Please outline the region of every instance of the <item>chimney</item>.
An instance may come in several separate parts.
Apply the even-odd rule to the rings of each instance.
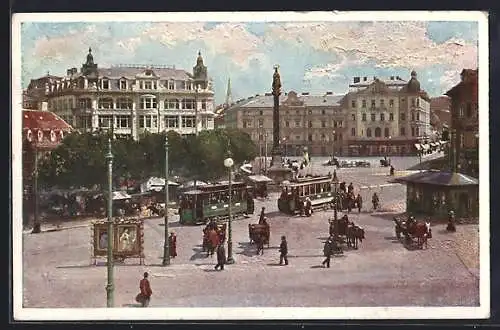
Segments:
[[[353,80],[354,83],[359,83],[360,81],[360,77],[354,77]]]
[[[328,92],[327,90],[326,95],[333,95],[333,92],[329,91]]]
[[[367,77],[363,77],[363,81],[367,81]]]
[[[270,93],[265,93],[265,96],[271,96],[274,94]]]
[[[394,80],[394,78],[396,77],[392,76],[391,75],[390,80]]]
[[[303,92],[302,95],[306,95],[305,96],[309,95],[309,92]]]

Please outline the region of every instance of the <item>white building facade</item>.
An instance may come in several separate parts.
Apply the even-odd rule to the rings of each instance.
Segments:
[[[157,133],[173,130],[183,135],[196,134],[202,130],[214,129],[214,92],[207,74],[207,68],[200,53],[192,74],[174,67],[129,65],[113,66],[109,68],[98,68],[89,49],[86,62],[78,72],[76,68],[68,68],[66,76],[51,80],[41,87],[34,83],[29,85],[27,95],[40,94],[39,88],[45,88],[44,99],[47,104],[48,111],[52,111],[69,123],[76,129],[81,131],[112,130],[116,136],[130,136],[135,139],[146,133]]]

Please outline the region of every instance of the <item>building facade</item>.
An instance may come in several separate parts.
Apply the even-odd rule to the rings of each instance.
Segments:
[[[289,156],[301,156],[304,146],[308,148],[310,155],[315,156],[343,155],[345,147],[345,117],[338,102],[342,97],[329,92],[324,95],[311,95],[307,93],[298,94],[293,91],[280,95],[280,141],[283,154]],[[237,128],[248,133],[252,139],[259,147],[261,155],[271,155],[273,135],[273,96],[270,92],[263,95],[259,95],[235,102],[224,111],[224,120],[226,128]]]
[[[416,71],[411,71],[411,78],[408,82],[396,75],[385,80],[374,77],[370,80],[366,77],[354,77],[353,83],[349,85],[349,91],[340,102],[345,118],[346,126],[347,154],[352,155],[402,155],[415,154],[420,144],[430,136],[430,100],[426,92],[420,89],[420,84],[417,79]]]
[[[62,77],[49,76],[32,80],[26,92],[26,97],[32,100],[36,98],[40,102],[46,102],[48,110],[57,114],[76,129],[83,131],[112,130],[116,136],[131,136],[135,139],[148,132],[152,133],[173,130],[181,134],[195,134],[201,130],[214,129],[214,93],[200,52],[192,73],[172,67],[160,66],[121,65],[108,68],[99,68],[90,50],[80,72],[75,68],[68,69],[66,75]]]
[[[450,159],[451,167],[458,171],[472,176],[478,178],[479,176],[479,131],[478,98],[478,70],[465,69],[460,73],[461,81],[445,94],[451,98],[451,144],[452,150]]]
[[[431,125],[436,131],[441,132],[445,128],[450,126],[451,120],[451,111],[450,113],[451,105],[451,101],[450,97],[446,96],[437,97],[431,98],[430,108],[431,110],[431,117],[430,121]]]

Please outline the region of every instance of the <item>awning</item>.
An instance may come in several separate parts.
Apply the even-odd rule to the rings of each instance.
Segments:
[[[253,182],[258,183],[272,182],[273,180],[268,177],[264,175],[250,175],[252,176],[248,176],[248,179]]]
[[[123,200],[131,198],[131,197],[128,193],[121,191],[117,191],[112,193],[113,195],[113,200]]]
[[[422,145],[420,144],[416,144],[414,145],[417,150],[420,151],[422,149]]]

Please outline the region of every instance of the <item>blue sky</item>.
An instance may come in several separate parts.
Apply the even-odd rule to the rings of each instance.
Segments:
[[[64,75],[67,68],[81,66],[85,59],[88,48],[92,47],[95,61],[102,67],[118,64],[160,64],[173,65],[191,72],[196,60],[197,52],[201,51],[213,82],[218,104],[224,102],[228,77],[231,78],[233,100],[270,91],[274,64],[279,64],[284,90],[320,94],[331,91],[337,94],[345,94],[353,76],[370,76],[385,77],[398,75],[405,79],[409,79],[410,70],[416,70],[422,87],[432,96],[440,96],[459,81],[459,73],[464,68],[477,68],[478,22],[442,21],[352,22],[269,22],[265,23],[211,22],[117,22],[65,23],[23,22],[21,28],[22,82],[24,89],[31,79],[47,74]]]

